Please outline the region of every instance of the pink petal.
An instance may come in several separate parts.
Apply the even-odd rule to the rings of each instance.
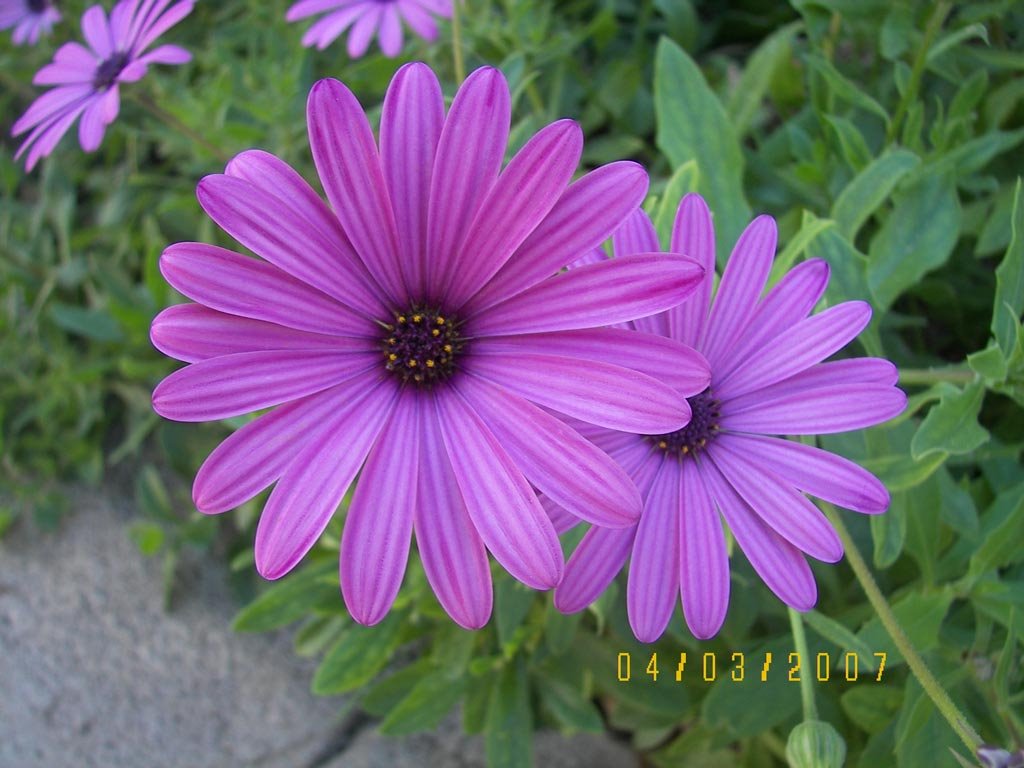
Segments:
[[[291,179],[291,185],[280,187],[276,195],[266,187],[288,175],[283,168],[275,167],[264,158],[256,164],[269,172],[260,183],[254,184],[236,176],[239,166],[234,166],[235,174],[206,176],[199,184],[196,193],[201,206],[214,221],[238,242],[287,273],[368,316],[380,316],[384,308],[363,269],[351,267],[356,258],[343,234],[335,226],[325,227],[321,216],[314,217],[312,200],[295,196],[288,199],[281,194],[300,186],[301,180]],[[253,159],[242,159],[242,169]],[[344,257],[349,253],[352,261]]]
[[[374,325],[351,310],[272,265],[219,247],[200,243],[178,243],[167,247],[160,259],[161,272],[170,284],[187,297],[219,311],[274,323],[292,328],[320,333],[361,337],[374,337]]]
[[[731,399],[763,388],[784,380],[809,368],[848,344],[870,322],[871,308],[866,302],[851,301],[840,304],[800,321],[787,331],[761,345],[732,375],[716,382],[714,392],[719,399]]]
[[[739,546],[765,584],[786,604],[800,611],[811,610],[817,599],[817,589],[812,572],[800,551],[768,527],[749,507],[719,472],[713,462],[703,460],[699,466],[708,488]]]
[[[724,436],[712,444],[707,451],[708,461],[713,463],[747,504],[767,524],[780,535],[805,553],[825,562],[836,562],[843,557],[843,546],[832,526],[816,506],[773,472],[748,459]]]
[[[657,313],[677,303],[699,284],[703,271],[693,260],[665,254],[639,254],[581,267],[553,277],[471,318],[472,335],[482,336],[565,330],[603,326]]]
[[[373,352],[375,347],[369,340],[309,333],[262,321],[222,313],[198,304],[187,303],[167,308],[154,319],[151,329],[150,338],[155,347],[168,356],[189,363],[230,354],[268,350],[354,351]]]
[[[302,38],[302,45],[307,47],[315,44],[320,51],[324,49],[365,13],[368,2],[364,0],[358,2],[334,13],[329,14],[312,25]]]
[[[42,123],[51,118],[64,115],[84,99],[92,95],[91,76],[89,83],[82,85],[72,85],[55,88],[39,96],[26,111],[14,124],[11,132],[13,136],[17,136],[35,126]]]
[[[580,519],[573,515],[546,496],[540,495],[539,500],[546,513],[551,521],[556,533],[560,535],[580,523]],[[601,529],[604,530],[614,530],[612,529]]]
[[[427,251],[430,255],[428,283],[432,290],[427,298],[436,301],[449,282],[457,276],[453,270],[458,248],[483,202],[498,176],[507,144],[510,122],[510,94],[504,77],[498,70],[485,67],[477,70],[469,76],[457,92],[441,133],[431,181],[428,226]]]
[[[140,62],[147,65],[152,64],[179,65],[184,64],[191,61],[192,56],[190,52],[179,46],[169,44],[160,46],[139,58]]]
[[[702,335],[707,318],[715,272],[715,237],[712,217],[705,202],[700,195],[691,193],[684,196],[679,205],[674,222],[671,243],[672,252],[686,255],[696,260],[706,271],[700,286],[687,300],[668,311],[671,336],[691,346],[695,346]]]
[[[418,411],[425,404],[416,390],[406,389],[400,396],[391,417],[369,454],[346,519],[340,549],[340,583],[345,602],[354,620],[365,625],[374,625],[382,620],[392,605],[401,585],[407,563],[412,533],[419,465],[420,417]]]
[[[545,218],[565,190],[579,161],[583,143],[582,131],[574,121],[561,120],[547,126],[532,137],[515,156],[498,178],[479,210],[461,243],[454,252],[449,274],[453,279],[447,289],[445,305],[458,309],[489,280]]]
[[[444,101],[437,77],[430,68],[421,63],[411,63],[400,68],[392,80],[385,97],[380,126],[381,163],[392,203],[404,268],[409,286],[420,296],[427,291],[426,277],[428,257],[427,242],[427,224],[433,164],[444,120]]]
[[[475,528],[492,554],[511,575],[528,586],[538,589],[551,589],[561,580],[563,560],[559,541],[550,521],[540,505],[531,487],[497,439],[471,407],[455,391],[445,390],[437,392],[436,401],[443,440],[460,490]]]
[[[698,346],[715,369],[725,362],[726,355],[746,329],[768,277],[775,252],[777,237],[775,221],[769,216],[762,215],[755,219],[744,231],[735,246],[723,274],[719,288],[704,331],[703,340]]]
[[[664,460],[647,498],[643,515],[638,525],[629,570],[627,589],[627,602],[630,625],[637,639],[644,643],[654,642],[662,635],[670,620],[679,590],[679,519],[681,512],[681,474],[678,462]]]
[[[643,209],[637,209],[613,235],[613,248],[616,257],[641,253],[656,252],[662,250],[652,222]],[[637,330],[665,337],[670,335],[668,318],[666,312],[644,318],[638,318],[635,322]]]
[[[248,423],[224,440],[207,458],[197,472],[193,486],[193,499],[198,509],[206,514],[219,513],[236,507],[255,496],[279,478],[309,442],[316,440],[331,422],[334,415],[349,408],[349,403],[363,401],[365,392],[371,390],[378,378],[378,372],[372,369],[324,391],[280,406]]]
[[[137,54],[144,50],[163,34],[190,14],[194,7],[194,2],[190,0],[183,0],[170,8],[160,16],[152,15],[147,24],[140,30],[138,38],[132,46],[133,52]]]
[[[724,621],[728,606],[730,590],[730,576],[728,556],[722,524],[696,463],[691,460],[682,460],[680,528],[680,584],[684,616],[688,626],[696,638],[706,640],[717,634]]]
[[[423,10],[415,3],[404,3],[399,6],[402,15],[409,26],[419,37],[429,41],[433,41],[437,38],[438,30],[437,25],[429,14]]]
[[[769,398],[755,399],[753,394],[741,408],[732,402],[723,412],[720,424],[724,429],[769,434],[823,434],[853,430],[875,425],[893,418],[904,410],[907,400],[906,395],[900,390],[890,386],[854,383],[802,390]]]
[[[441,428],[433,408],[425,407],[423,411],[421,469],[419,474],[415,526],[417,545],[427,578],[441,605],[457,624],[468,629],[478,629],[487,623],[492,609],[492,587],[489,563],[483,541],[474,526],[461,493],[441,436]]]
[[[846,508],[869,514],[883,513],[889,507],[890,497],[883,483],[871,473],[845,458],[800,442],[756,435],[731,434],[721,437],[753,460],[804,492]]]
[[[467,304],[465,311],[471,314],[487,308],[532,286],[553,275],[576,258],[599,246],[643,200],[648,188],[647,174],[641,166],[631,162],[619,162],[597,168],[569,186],[550,212],[499,271]]]
[[[318,82],[312,88],[308,103],[308,122],[310,145],[317,170],[333,209],[356,252],[393,300],[406,295],[394,216],[371,129],[362,107],[347,87],[335,80],[326,79]]]
[[[113,52],[113,46],[106,14],[102,6],[94,5],[86,10],[81,19],[81,28],[86,41],[100,59],[108,59]]]
[[[347,43],[347,52],[350,58],[355,59],[364,55],[368,49],[378,25],[384,9],[379,5],[371,5],[364,9],[362,14],[356,21],[349,35]]]
[[[786,274],[758,306],[746,333],[729,354],[729,358],[716,373],[716,379],[723,381],[738,369],[746,365],[749,357],[763,346],[794,326],[808,315],[824,293],[829,277],[828,263],[820,259],[812,259],[799,264]]]
[[[544,355],[524,354],[512,360],[483,355],[475,356],[465,364],[468,370],[540,405],[607,428],[643,434],[662,434],[678,430],[690,420],[691,412],[686,400],[669,386],[651,377],[633,370],[601,362]]]
[[[288,10],[285,17],[287,21],[294,22],[317,14],[355,4],[361,4],[366,0],[301,0],[292,5]]]
[[[671,339],[652,334],[611,328],[596,328],[559,332],[488,337],[474,342],[474,354],[503,356],[507,359],[515,359],[522,354],[540,354],[596,360],[636,370],[664,382],[685,396],[695,395],[707,388],[710,380],[710,370],[706,361],[700,353]]]
[[[466,376],[458,381],[458,390],[481,418],[533,486],[579,518],[605,527],[622,527],[632,525],[639,517],[643,504],[635,486],[623,469],[597,447],[583,438],[568,425],[522,399],[482,379]]]
[[[621,570],[633,546],[637,525],[626,528],[616,529],[593,527],[584,536],[566,564],[565,576],[554,592],[554,606],[563,613],[574,613],[585,608],[597,599]]]
[[[294,459],[273,490],[258,523],[255,542],[256,569],[265,578],[273,580],[282,577],[295,566],[314,544],[335,512],[378,435],[390,417],[396,398],[396,389],[387,381],[367,388],[363,395],[343,403],[324,421],[323,426]]]
[[[380,47],[385,56],[392,58],[398,56],[402,49],[403,36],[401,22],[397,6],[393,4],[382,8],[379,35]]]
[[[177,421],[211,421],[247,413],[313,394],[352,377],[376,364],[382,370],[377,355],[365,353],[315,352],[303,351],[272,351],[240,353],[201,361],[174,372],[157,385],[152,396],[154,410],[166,418]]]

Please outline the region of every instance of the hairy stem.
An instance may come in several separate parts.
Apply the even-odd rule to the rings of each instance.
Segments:
[[[905,385],[928,385],[940,382],[947,382],[959,384],[966,384],[971,382],[976,378],[976,374],[967,367],[949,367],[934,369],[899,369],[899,383]]]
[[[969,723],[931,672],[906,635],[892,609],[878,586],[843,522],[832,505],[823,502],[823,507],[841,539],[845,549],[846,557],[869,601],[889,635],[907,662],[910,669],[930,699],[973,755],[982,743],[981,737]]]
[[[452,4],[452,16],[451,20],[452,30],[452,40],[454,73],[457,85],[461,84],[465,79],[466,75],[462,52],[461,29],[461,17],[460,12],[461,0],[455,0]]]
[[[195,130],[155,103],[147,94],[133,94],[134,100],[147,111],[155,117],[177,131],[186,136],[201,146],[209,153],[225,164],[230,160],[231,156],[226,151],[210,142]]]
[[[813,687],[814,683],[808,674],[802,674],[800,678],[800,688],[802,704],[803,718],[806,721],[818,720],[818,714]],[[795,609],[789,606],[788,610],[794,643],[798,658],[808,660],[810,656],[806,639],[802,618]]]

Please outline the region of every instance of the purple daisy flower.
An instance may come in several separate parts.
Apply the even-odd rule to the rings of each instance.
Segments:
[[[153,393],[156,412],[179,421],[212,421],[277,406],[228,437],[198,470],[192,494],[198,509],[211,514],[231,509],[276,482],[259,520],[254,544],[257,570],[274,580],[293,568],[321,535],[365,460],[341,540],[340,583],[350,613],[364,625],[382,620],[400,588],[414,531],[427,578],[442,605],[459,625],[475,629],[487,622],[493,605],[487,549],[514,577],[534,588],[549,589],[562,578],[563,558],[558,537],[535,492],[539,490],[590,523],[623,527],[636,521],[643,503],[626,471],[546,409],[609,428],[662,433],[680,428],[691,416],[685,398],[707,387],[707,365],[693,350],[652,335],[600,327],[668,309],[698,285],[704,270],[690,258],[658,253],[638,254],[556,275],[560,269],[607,238],[639,205],[647,190],[647,174],[633,162],[610,163],[569,184],[582,152],[582,133],[575,121],[559,120],[537,133],[502,170],[510,126],[510,93],[503,75],[491,67],[475,71],[460,88],[446,116],[439,82],[427,65],[409,64],[397,71],[384,100],[378,146],[362,106],[341,82],[322,79],[309,94],[308,121],[311,152],[331,209],[291,167],[267,152],[247,151],[198,185],[198,201],[214,221],[261,260],[201,243],[178,243],[164,251],[160,267],[168,282],[197,303],[168,308],[152,324],[152,342],[166,354],[192,364],[168,376]],[[670,386],[658,378],[667,367],[679,373]]]
[[[83,150],[91,153],[101,144],[106,128],[117,116],[120,106],[119,84],[141,80],[150,64],[183,64],[191,59],[189,52],[176,45],[162,45],[145,54],[146,49],[161,35],[190,13],[194,5],[193,0],[121,0],[112,10],[109,19],[101,5],[92,6],[82,15],[81,26],[88,48],[76,42],[66,43],[58,49],[52,62],[39,71],[34,78],[34,84],[58,86],[37,98],[12,128],[13,136],[31,131],[16,153],[16,159],[28,151],[26,167],[30,172],[39,159],[50,154],[63,136],[80,115],[79,141]]]
[[[824,261],[813,258],[793,268],[761,299],[777,245],[774,219],[762,215],[749,225],[734,248],[713,302],[714,232],[710,214],[701,196],[688,195],[680,203],[672,236],[672,251],[693,255],[707,269],[701,288],[687,301],[659,315],[636,321],[633,326],[693,346],[707,358],[711,369],[710,388],[688,399],[694,416],[687,426],[675,432],[613,431],[580,425],[582,432],[616,459],[632,476],[646,501],[639,524],[618,530],[591,528],[571,557],[554,603],[564,613],[579,611],[599,596],[630,556],[627,596],[630,624],[638,640],[651,643],[663,634],[680,593],[685,620],[697,639],[714,637],[724,621],[730,589],[729,564],[720,514],[757,573],[783,602],[801,611],[816,604],[816,585],[805,555],[830,563],[840,560],[844,552],[837,534],[805,493],[862,513],[882,513],[889,505],[889,494],[877,478],[845,458],[777,435],[815,435],[863,428],[888,420],[904,410],[907,396],[896,387],[897,369],[884,359],[860,358],[821,362],[850,342],[870,322],[870,306],[860,301],[845,302],[809,316],[825,290],[830,270]],[[657,246],[655,231],[646,215],[638,211],[612,238],[617,257]],[[547,507],[561,530],[576,523],[553,503]]]
[[[49,33],[55,23],[61,19],[61,15],[52,0],[0,0],[0,29],[13,28],[12,39],[16,45],[37,43],[41,36]]]
[[[419,36],[429,41],[436,39],[438,31],[434,16],[451,17],[453,0],[300,0],[287,11],[286,21],[293,22],[318,14],[326,14],[313,24],[302,38],[302,44],[323,50],[347,29],[352,28],[347,41],[348,55],[354,59],[364,55],[376,33],[382,52],[389,57],[399,56],[403,41],[402,20]]]

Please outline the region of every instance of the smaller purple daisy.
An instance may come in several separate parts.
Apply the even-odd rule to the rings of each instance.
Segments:
[[[382,52],[389,57],[395,57],[400,53],[403,41],[402,23],[403,19],[418,36],[429,41],[436,39],[438,30],[433,16],[450,17],[452,12],[452,0],[301,0],[291,7],[286,15],[286,21],[293,22],[321,13],[326,14],[312,25],[303,37],[302,44],[307,47],[315,45],[321,51],[351,26],[347,44],[348,55],[354,59],[365,54],[376,33]]]
[[[149,64],[182,64],[191,60],[191,54],[180,46],[162,45],[147,53],[143,53],[157,38],[188,15],[194,7],[194,0],[121,0],[112,10],[109,19],[101,5],[92,6],[82,15],[81,26],[88,47],[75,42],[66,43],[58,49],[52,62],[41,69],[32,81],[36,84],[57,86],[38,98],[13,126],[12,135],[29,134],[15,155],[16,159],[28,151],[26,169],[31,171],[39,159],[50,154],[63,136],[80,116],[79,141],[84,151],[92,152],[101,144],[106,128],[117,116],[120,106],[119,84],[137,81],[145,75]]]
[[[630,473],[644,499],[644,511],[636,526],[616,529],[591,527],[573,554],[555,594],[555,607],[568,614],[582,609],[599,596],[628,560],[627,608],[631,627],[640,642],[654,642],[663,634],[680,597],[686,623],[697,639],[713,638],[724,622],[730,590],[729,561],[723,521],[761,579],[786,604],[804,612],[816,604],[817,588],[806,556],[831,563],[843,558],[843,543],[807,494],[867,515],[885,512],[890,496],[880,480],[845,458],[782,436],[827,434],[871,427],[896,416],[906,408],[906,395],[896,387],[897,369],[880,358],[853,358],[823,362],[854,339],[870,320],[870,306],[850,300],[811,314],[826,288],[830,270],[824,261],[813,258],[794,267],[764,296],[777,240],[775,220],[765,215],[753,220],[737,242],[713,297],[715,241],[711,215],[701,196],[686,195],[678,208],[670,250],[692,256],[706,269],[702,284],[687,300],[663,313],[633,321],[633,327],[695,347],[710,365],[710,387],[688,399],[693,418],[682,429],[661,433],[632,433],[572,423]],[[645,213],[638,211],[612,237],[617,258],[658,246],[655,230]],[[564,530],[576,521],[555,503],[545,502],[557,530]],[[602,262],[605,256],[597,250],[586,260]]]
[[[49,33],[53,25],[61,19],[61,15],[52,0],[0,0],[0,29],[13,28],[12,40],[17,45],[28,44],[33,45],[37,43],[41,36]]]

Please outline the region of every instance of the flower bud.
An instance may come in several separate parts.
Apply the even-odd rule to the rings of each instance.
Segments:
[[[787,760],[790,768],[842,768],[846,755],[846,745],[842,737],[828,722],[809,720],[795,727],[790,733],[786,748]]]

